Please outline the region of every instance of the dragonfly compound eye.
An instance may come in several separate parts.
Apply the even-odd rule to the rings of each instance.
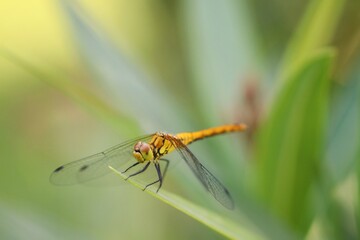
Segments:
[[[149,144],[142,142],[138,142],[134,147],[133,156],[140,162],[148,161],[153,159],[153,153]]]

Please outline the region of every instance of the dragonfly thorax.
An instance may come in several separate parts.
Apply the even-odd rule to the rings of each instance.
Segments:
[[[154,158],[153,152],[151,148],[150,144],[143,142],[139,142],[134,145],[133,157],[134,156],[137,160],[137,161],[142,163],[143,162],[153,160]]]

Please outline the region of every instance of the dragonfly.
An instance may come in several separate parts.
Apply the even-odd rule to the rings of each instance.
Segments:
[[[50,181],[56,185],[70,185],[78,183],[83,183],[105,175],[111,172],[110,167],[120,171],[128,179],[142,174],[148,169],[150,165],[153,165],[157,176],[155,181],[151,182],[144,186],[143,191],[154,184],[158,184],[156,192],[162,187],[164,178],[169,165],[170,160],[163,158],[169,153],[176,151],[186,163],[207,191],[220,203],[225,207],[229,209],[234,209],[234,203],[230,193],[224,185],[208,170],[204,166],[190,150],[187,146],[195,141],[221,134],[240,131],[243,131],[248,127],[244,124],[240,123],[220,126],[193,132],[182,132],[175,135],[163,132],[158,132],[131,140],[112,147],[104,151],[61,166],[55,169],[50,176]],[[160,162],[165,163],[162,171]]]

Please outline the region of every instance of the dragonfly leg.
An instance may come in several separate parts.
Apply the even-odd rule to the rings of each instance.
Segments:
[[[146,187],[142,190],[145,191],[146,189],[146,188],[158,182],[160,182],[159,186],[156,192],[158,192],[162,185],[163,179],[163,177],[161,171],[160,166],[158,162],[155,162],[154,165],[156,169],[158,176],[158,180],[155,181],[145,186]]]
[[[127,168],[125,171],[121,172],[122,173],[126,173],[128,170],[137,165],[141,163],[140,162],[136,162],[136,163]]]
[[[165,164],[165,168],[163,172],[162,177],[164,179],[168,169],[169,164],[169,160],[167,159],[160,159],[158,160],[164,161],[166,165]]]
[[[129,179],[129,178],[139,174],[143,172],[147,169],[151,162],[149,161],[145,166],[145,167],[137,172],[134,173],[128,176],[125,180]]]

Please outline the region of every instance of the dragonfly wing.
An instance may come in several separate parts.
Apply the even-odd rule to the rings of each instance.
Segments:
[[[134,145],[139,141],[146,141],[151,138],[152,135],[143,137],[131,140],[108,149],[102,152],[61,166],[54,170],[50,177],[51,182],[56,185],[69,185],[86,182],[103,176],[113,171],[108,168],[111,166],[116,169],[118,169],[125,164],[131,160],[136,161],[132,154]]]
[[[178,152],[188,165],[195,175],[200,181],[207,190],[212,194],[214,198],[218,201],[224,206],[229,209],[234,209],[234,203],[231,196],[229,192],[226,188],[210,171],[206,169],[189,149],[189,148],[178,139],[172,138],[168,140],[170,140],[173,144]]]
[[[98,177],[106,175],[108,170],[105,163],[105,156],[103,153],[99,153],[73,162],[61,166],[54,170],[50,177],[51,182],[56,185],[69,185],[83,182],[94,179]]]

